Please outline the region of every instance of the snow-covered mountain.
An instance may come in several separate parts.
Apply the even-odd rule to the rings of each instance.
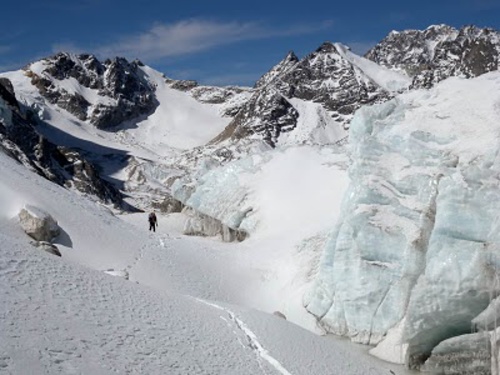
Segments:
[[[391,33],[363,58],[338,43],[325,43],[302,59],[292,52],[261,77],[252,88],[202,86],[193,81],[171,79],[143,64],[118,58],[101,62],[91,55],[60,54],[34,63],[20,71],[0,74],[0,158],[5,178],[0,180],[0,234],[10,250],[2,252],[4,259],[21,256],[25,261],[12,272],[33,272],[34,264],[70,279],[73,271],[82,280],[93,279],[92,273],[67,267],[52,269],[46,261],[31,261],[32,246],[16,225],[16,216],[24,204],[37,205],[57,216],[64,231],[58,242],[64,259],[139,282],[140,288],[167,289],[179,310],[170,306],[177,320],[191,304],[175,293],[211,300],[202,314],[217,316],[208,305],[229,318],[266,369],[286,374],[291,365],[300,373],[305,368],[286,357],[271,356],[233,308],[220,303],[234,303],[281,314],[312,331],[334,333],[360,343],[376,345],[371,353],[384,359],[428,372],[480,374],[497,367],[496,321],[498,316],[498,235],[496,215],[499,206],[500,76],[498,69],[498,32],[469,26],[459,30],[444,25]],[[56,209],[50,204],[57,200],[48,183],[9,159],[6,154],[57,184],[106,200],[98,184],[112,187],[128,204],[146,210],[157,206],[172,214],[160,216],[160,224],[167,227],[158,239],[140,234],[123,221],[143,225],[141,213],[115,217],[102,207],[95,212],[88,200],[65,190]],[[253,373],[255,368],[241,359],[249,353],[229,347],[227,354],[235,358],[234,368]],[[227,368],[208,360],[205,371],[225,372]],[[75,296],[72,289],[49,295],[58,300]],[[101,274],[97,278],[112,291],[121,288]],[[69,213],[73,204],[87,212],[74,220]],[[13,356],[0,354],[0,369],[10,366]],[[335,365],[328,360],[327,368],[315,368],[314,373],[331,373]],[[185,237],[180,232],[212,237],[205,241]],[[132,296],[143,293],[129,286],[123,288]],[[368,373],[362,367],[338,373]],[[140,299],[146,302],[160,297],[147,293]],[[233,243],[225,245],[213,240],[214,235]],[[135,316],[135,311],[121,322],[127,326]],[[110,368],[122,371],[120,361],[114,361]],[[227,335],[215,335],[217,342],[227,342]],[[53,314],[57,306],[51,305],[43,314]],[[39,300],[48,296],[36,293],[30,297]],[[70,340],[81,354],[86,349]],[[152,319],[150,310],[137,313]],[[77,360],[67,361],[73,366],[84,366]],[[20,303],[9,297],[9,307]],[[118,298],[121,307],[131,304]],[[114,347],[105,353],[123,352]],[[195,340],[212,345],[194,334]],[[82,310],[81,304],[66,304]],[[95,313],[82,309],[87,317]],[[175,365],[175,357],[166,356]]]
[[[480,28],[473,26],[466,26],[458,30],[446,25],[435,25],[423,30],[409,30],[400,32],[394,31],[369,51],[365,57],[386,67],[403,71],[413,77],[412,87],[417,88],[421,87],[428,88],[441,81],[451,76],[476,77],[485,73],[498,70],[500,66],[500,34],[496,30],[489,28]]]
[[[215,141],[219,141],[231,137],[237,140],[252,134],[264,140],[274,148],[277,144],[308,143],[333,144],[346,137],[349,122],[353,114],[360,106],[384,101],[391,97],[393,92],[407,88],[410,82],[407,77],[379,66],[351,53],[345,46],[328,42],[321,45],[317,50],[300,60],[291,52],[279,63],[257,81],[254,94],[231,123],[225,133]],[[315,125],[299,126],[302,117],[309,117],[310,112],[316,112],[316,119],[323,118],[322,122],[316,121]],[[292,131],[302,136],[288,136]],[[308,134],[303,135],[305,128]]]
[[[16,108],[20,117],[31,119],[31,127],[36,126],[32,143],[41,136],[51,144],[74,154],[83,153],[87,161],[86,168],[92,177],[99,169],[107,180],[127,194],[135,192],[130,203],[134,206],[145,208],[151,205],[151,194],[160,200],[167,192],[166,179],[180,173],[185,173],[182,165],[169,161],[181,151],[204,145],[220,133],[231,119],[231,115],[248,99],[250,89],[233,87],[223,88],[200,86],[170,79],[137,61],[131,63],[121,58],[101,62],[92,55],[78,55],[61,53],[29,65],[23,70],[1,74],[14,86],[13,92],[19,103]],[[51,165],[45,165],[46,174],[58,175]],[[13,143],[22,143],[28,141],[19,137]],[[10,128],[20,132],[20,124]],[[95,165],[97,169],[91,171],[88,163]],[[30,144],[24,148],[34,150],[34,144]],[[58,159],[55,153],[47,158]]]
[[[152,112],[158,104],[154,94],[154,86],[146,78],[140,68],[143,64],[139,61],[129,62],[121,57],[101,63],[95,56],[86,54],[76,55],[65,53],[60,53],[54,56],[39,61],[27,67],[25,71],[32,84],[47,101],[67,111],[83,122],[87,120],[98,128],[110,128],[126,121]]]
[[[124,209],[129,209],[128,205],[124,204],[122,193],[111,183],[101,178],[98,168],[93,163],[86,159],[80,151],[57,145],[48,140],[36,130],[36,120],[31,112],[23,112],[19,103],[16,98],[11,82],[4,78],[0,78],[0,150],[9,155],[30,169],[50,180],[62,186],[75,189],[79,192],[93,196],[103,201]]]
[[[288,322],[279,316],[245,307],[245,303],[267,300],[270,289],[276,291],[268,302],[278,307],[285,302],[282,281],[273,276],[276,262],[290,262],[291,253],[269,257],[269,247],[257,254],[259,248],[224,244],[217,241],[185,237],[179,231],[178,216],[161,216],[158,231],[153,235],[145,231],[146,214],[115,215],[105,207],[43,179],[0,151],[0,284],[0,333],[0,371],[1,375],[86,373],[105,375],[114,373],[183,374],[236,374],[249,375],[264,372],[271,374],[345,374],[349,375],[386,374],[398,367],[376,361],[355,348],[346,347],[343,341],[316,335]],[[46,253],[32,246],[32,241],[19,226],[16,214],[27,204],[34,205],[49,212],[57,221],[63,233],[54,241],[62,253],[62,259]]]

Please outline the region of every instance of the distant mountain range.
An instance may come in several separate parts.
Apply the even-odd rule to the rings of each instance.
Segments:
[[[498,250],[500,242],[497,216],[500,204],[498,142],[500,73],[489,73],[499,70],[500,38],[497,30],[468,26],[458,29],[439,24],[423,30],[393,31],[362,58],[341,44],[326,42],[302,59],[290,52],[251,87],[211,87],[193,81],[172,79],[136,60],[131,62],[119,57],[101,62],[94,55],[60,53],[28,65],[22,70],[0,74],[0,151],[48,180],[120,210],[159,208],[166,212],[182,211],[189,216],[187,233],[222,237],[231,241],[266,232],[265,208],[272,208],[272,219],[283,227],[275,247],[294,230],[282,216],[283,205],[313,208],[307,218],[293,211],[299,227],[306,221],[323,224],[294,248],[299,252],[315,251],[317,262],[289,272],[302,272],[314,285],[301,302],[325,331],[350,337],[354,341],[377,346],[374,353],[382,358],[437,373],[489,373],[498,319]],[[337,224],[316,217],[318,206],[339,214]],[[304,196],[286,194],[292,185],[307,185]],[[324,196],[338,197],[338,208],[325,203]],[[332,171],[327,181],[319,177]],[[309,201],[322,187],[322,194]],[[312,175],[306,172],[320,166]]]
[[[493,29],[468,26],[459,30],[445,25],[438,25],[422,30],[393,31],[362,57],[355,55],[344,45],[327,42],[300,60],[292,51],[260,78],[253,88],[201,86],[194,81],[178,80],[162,77],[166,87],[192,97],[203,106],[219,106],[219,115],[227,124],[225,129],[212,137],[205,148],[221,162],[231,160],[246,152],[243,146],[262,141],[269,147],[292,144],[330,144],[341,143],[347,138],[350,119],[360,106],[387,101],[400,91],[422,88],[430,88],[436,83],[451,76],[474,77],[499,68],[500,42],[499,33]],[[134,125],[159,110],[158,84],[150,75],[151,70],[139,61],[130,62],[120,57],[102,62],[90,54],[75,55],[67,53],[60,53],[28,65],[21,73],[30,80],[31,88],[22,93],[38,100],[16,99],[18,88],[8,81],[9,74],[2,74],[0,98],[5,108],[2,118],[2,144],[12,155],[30,165],[44,175],[61,184],[74,179],[56,171],[61,168],[68,170],[68,161],[55,163],[63,149],[55,140],[46,140],[46,145],[51,145],[51,162],[45,161],[43,155],[48,146],[39,147],[39,152],[34,152],[39,136],[36,129],[37,122],[52,122],[45,117],[44,103],[59,109],[62,114],[104,130],[114,132]],[[100,187],[95,194],[101,198],[114,197],[112,201],[118,202],[116,191],[104,193]],[[197,159],[197,154],[204,151],[199,148],[185,152],[183,160]],[[21,126],[29,136],[18,137]],[[86,162],[91,163],[93,158],[89,150],[83,150],[91,158]],[[82,150],[70,150],[75,156]],[[85,191],[94,191],[85,186]]]

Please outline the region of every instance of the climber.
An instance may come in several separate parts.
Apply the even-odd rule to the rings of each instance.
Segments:
[[[155,229],[158,225],[156,214],[153,212],[151,212],[148,217],[149,224],[149,228],[150,232],[152,229],[155,233]]]

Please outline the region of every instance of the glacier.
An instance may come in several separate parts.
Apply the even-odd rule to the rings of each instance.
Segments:
[[[326,226],[332,225],[331,218],[336,215],[338,205],[347,185],[346,165],[347,159],[342,146],[316,147],[308,145],[297,145],[271,150],[264,150],[230,162],[222,166],[209,156],[199,163],[199,168],[196,173],[179,178],[172,184],[171,195],[186,206],[185,211],[190,211],[192,219],[188,220],[185,232],[209,235],[224,234],[214,219],[229,230],[236,231],[244,237],[247,235],[261,237],[279,233],[297,241],[315,235]],[[333,188],[336,194],[331,194]],[[204,234],[203,228],[207,228]]]
[[[499,141],[500,137],[500,74],[495,72],[470,80],[450,77],[429,91],[415,91],[402,94],[388,102],[359,109],[351,122],[349,148],[351,163],[348,171],[350,183],[342,203],[340,218],[331,231],[323,253],[318,275],[313,286],[304,297],[305,306],[328,332],[349,337],[356,342],[379,346],[372,352],[384,359],[406,364],[409,368],[420,368],[438,344],[470,333],[474,327],[484,327],[496,320],[495,307],[490,307],[482,324],[477,318],[500,292],[498,280],[499,253],[500,171]],[[446,348],[455,346],[442,344]]]

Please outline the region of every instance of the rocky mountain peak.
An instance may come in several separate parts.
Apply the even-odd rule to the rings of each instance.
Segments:
[[[332,117],[336,119],[342,124],[347,126],[354,111],[362,104],[374,102],[387,96],[385,90],[380,87],[361,69],[352,61],[346,57],[347,48],[339,44],[325,42],[314,52],[301,59],[293,69],[280,76],[282,83],[280,90],[285,96],[320,103],[331,113]]]
[[[459,30],[446,25],[433,25],[424,30],[408,30],[400,32],[392,32],[364,56],[383,66],[404,71],[413,78],[412,87],[417,88],[422,87],[429,88],[438,82],[451,76],[475,77],[485,73],[499,68],[500,45],[499,33],[495,30],[490,28],[480,28],[476,26],[464,26]]]
[[[415,30],[391,31],[384,39],[365,54],[365,57],[385,67],[402,71],[411,76],[416,75],[428,65],[433,58],[434,54],[434,49],[436,45],[448,39],[456,37],[458,31],[450,26],[444,25],[433,25],[424,30]]]
[[[224,132],[224,136],[217,140],[231,138],[240,139],[242,135],[256,135],[273,147],[278,143],[281,134],[293,131],[296,127],[301,113],[293,104],[293,99],[320,104],[331,118],[333,123],[341,129],[340,134],[347,129],[353,114],[361,105],[384,100],[390,97],[390,94],[373,80],[355,63],[355,59],[348,58],[348,48],[340,44],[325,42],[313,52],[299,60],[293,52],[289,53],[286,57],[260,78],[255,86],[255,92]]]
[[[287,54],[283,60],[282,60],[272,68],[258,80],[254,86],[254,88],[260,88],[269,84],[282,75],[287,71],[291,69],[299,62],[299,58],[295,54],[293,51],[287,52]]]
[[[118,57],[100,62],[94,55],[86,54],[76,55],[62,52],[31,65],[26,69],[26,73],[31,79],[33,85],[37,87],[43,97],[49,102],[64,109],[83,121],[88,121],[98,127],[105,129],[115,126],[123,122],[153,111],[158,103],[155,96],[155,87],[147,78],[142,69],[140,61],[129,62],[125,59]],[[75,82],[79,85],[81,89],[75,88]]]
[[[337,51],[335,44],[331,42],[327,41],[325,42],[323,42],[320,47],[317,48],[315,52],[318,53],[336,53]]]

